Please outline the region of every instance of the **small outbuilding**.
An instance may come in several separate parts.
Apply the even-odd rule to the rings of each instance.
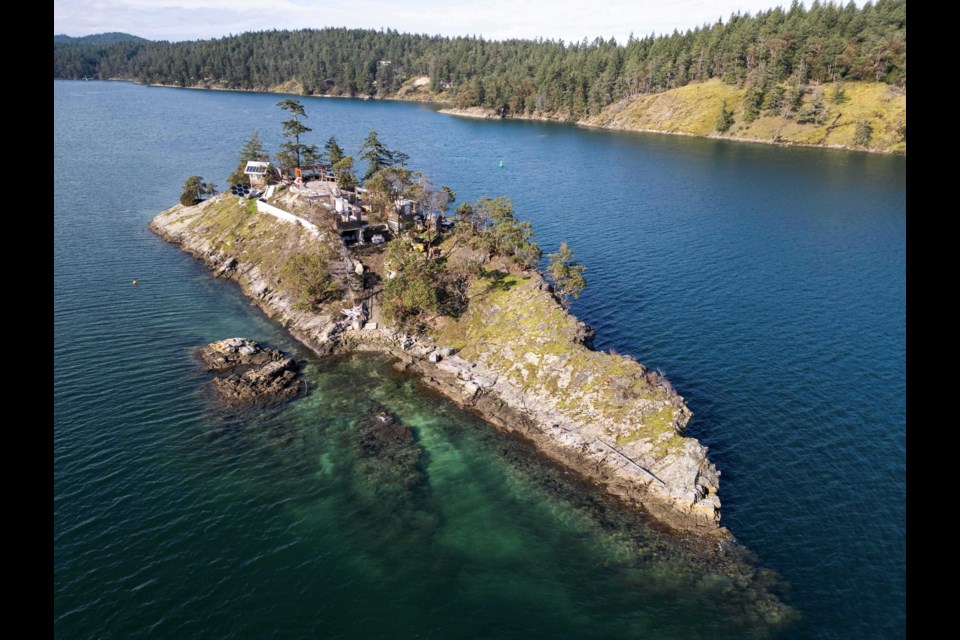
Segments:
[[[266,176],[269,166],[269,162],[255,161],[248,161],[243,173],[248,176],[252,187],[265,188],[266,186]]]

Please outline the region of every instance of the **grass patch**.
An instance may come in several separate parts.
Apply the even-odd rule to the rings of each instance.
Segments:
[[[608,106],[601,114],[588,120],[588,124],[624,129],[649,130],[700,135],[716,135],[715,123],[724,100],[735,115],[735,123],[728,135],[755,140],[834,145],[857,147],[854,141],[856,123],[862,119],[868,121],[874,130],[868,149],[906,153],[906,92],[883,83],[865,82],[842,82],[848,100],[837,105],[831,100],[835,87],[832,83],[814,88],[822,92],[824,108],[822,124],[798,124],[796,120],[777,116],[763,115],[750,123],[746,122],[743,107],[747,90],[712,79],[656,94],[644,95]],[[802,109],[809,106],[814,98],[812,90],[805,95]]]
[[[504,275],[490,270],[472,280],[469,288],[470,304],[462,317],[432,330],[432,336],[439,344],[456,348],[465,359],[479,361],[522,388],[549,398],[556,408],[594,431],[595,435],[616,438],[618,443],[635,441],[645,437],[657,442],[658,456],[683,441],[675,430],[675,409],[683,402],[676,395],[651,383],[644,367],[631,358],[590,350],[575,341],[581,330],[577,320],[562,309],[548,292],[539,288],[537,280],[523,278],[515,274]]]

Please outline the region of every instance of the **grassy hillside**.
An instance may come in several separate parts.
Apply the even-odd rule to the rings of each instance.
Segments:
[[[445,318],[430,332],[438,343],[456,348],[461,356],[472,361],[478,361],[571,418],[595,435],[621,446],[637,442],[637,454],[652,456],[651,462],[670,452],[681,451],[686,439],[679,434],[689,416],[683,401],[656,372],[651,372],[631,358],[588,349],[577,340],[584,330],[582,323],[561,308],[539,278],[493,270],[471,282],[467,312],[457,319]]]
[[[600,114],[581,122],[589,125],[628,130],[644,130],[760,141],[859,148],[872,151],[906,153],[906,91],[882,83],[860,82],[844,82],[842,87],[847,99],[839,104],[833,102],[835,84],[827,84],[814,87],[805,95],[798,113],[810,108],[818,97],[822,104],[821,124],[810,123],[800,124],[796,115],[762,115],[749,123],[744,104],[748,91],[714,79],[655,94],[628,99],[609,106]],[[734,125],[723,134],[717,132],[716,123],[724,101],[734,114]],[[855,144],[855,135],[859,121],[867,121],[873,131],[867,146]]]

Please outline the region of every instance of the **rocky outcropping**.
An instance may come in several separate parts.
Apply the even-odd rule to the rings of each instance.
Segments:
[[[402,367],[419,374],[425,383],[504,430],[514,432],[531,441],[541,452],[628,503],[642,508],[673,529],[712,541],[733,539],[729,531],[719,525],[719,472],[707,457],[707,447],[682,434],[692,415],[681,397],[658,376],[630,358],[590,350],[591,331],[557,304],[538,275],[517,279],[472,298],[468,312],[458,320],[417,339],[385,326],[377,319],[353,327],[337,310],[304,311],[283,288],[279,265],[290,252],[316,250],[318,239],[295,226],[241,209],[230,211],[231,201],[212,200],[195,207],[176,206],[158,215],[149,225],[157,233],[202,260],[217,275],[235,280],[253,301],[319,355],[352,350],[374,351],[396,357]]]
[[[503,430],[515,433],[530,441],[539,451],[629,504],[643,509],[659,521],[677,531],[720,541],[733,539],[728,530],[720,526],[719,471],[707,456],[707,449],[695,439],[679,437],[665,451],[663,441],[641,440],[618,444],[616,438],[607,436],[602,429],[609,424],[575,419],[558,407],[555,397],[518,384],[508,376],[499,374],[483,363],[463,359],[449,348],[439,347],[431,340],[422,338],[414,342],[401,334],[380,330],[377,338],[370,336],[353,346],[356,350],[386,352],[398,357],[400,367],[418,374],[424,383]],[[690,417],[690,412],[681,403],[674,417],[682,429]],[[551,373],[544,368],[539,374],[547,378]]]
[[[198,357],[209,372],[226,373],[213,379],[213,387],[223,401],[232,406],[281,401],[292,399],[305,391],[305,383],[297,378],[298,363],[278,350],[263,347],[253,340],[241,338],[230,338],[211,343],[198,350]]]

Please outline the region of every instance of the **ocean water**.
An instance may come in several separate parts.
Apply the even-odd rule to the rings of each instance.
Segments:
[[[177,200],[184,178],[196,173],[223,185],[241,143],[256,129],[273,149],[280,135],[276,95],[149,88],[126,83],[55,81],[54,362],[54,637],[613,638],[715,638],[771,635],[780,638],[896,638],[905,635],[906,229],[905,158],[591,130],[551,123],[474,121],[438,115],[430,105],[303,98],[316,144],[333,134],[353,154],[371,127],[436,181],[455,188],[459,202],[506,194],[549,252],[566,239],[587,268],[588,288],[572,309],[597,330],[596,348],[617,350],[665,372],[696,414],[688,432],[709,446],[722,475],[723,521],[751,553],[732,567],[718,565],[615,508],[593,490],[375,358],[315,359],[247,301],[233,284],[214,279],[197,261],[147,231],[148,219]],[[196,345],[239,334],[295,351],[306,360],[311,395],[285,407],[233,414],[217,410],[191,354]],[[365,457],[357,445],[358,423],[383,406],[414,430],[420,465],[410,487],[396,482],[407,470]],[[768,626],[771,593],[797,611],[791,624]]]

